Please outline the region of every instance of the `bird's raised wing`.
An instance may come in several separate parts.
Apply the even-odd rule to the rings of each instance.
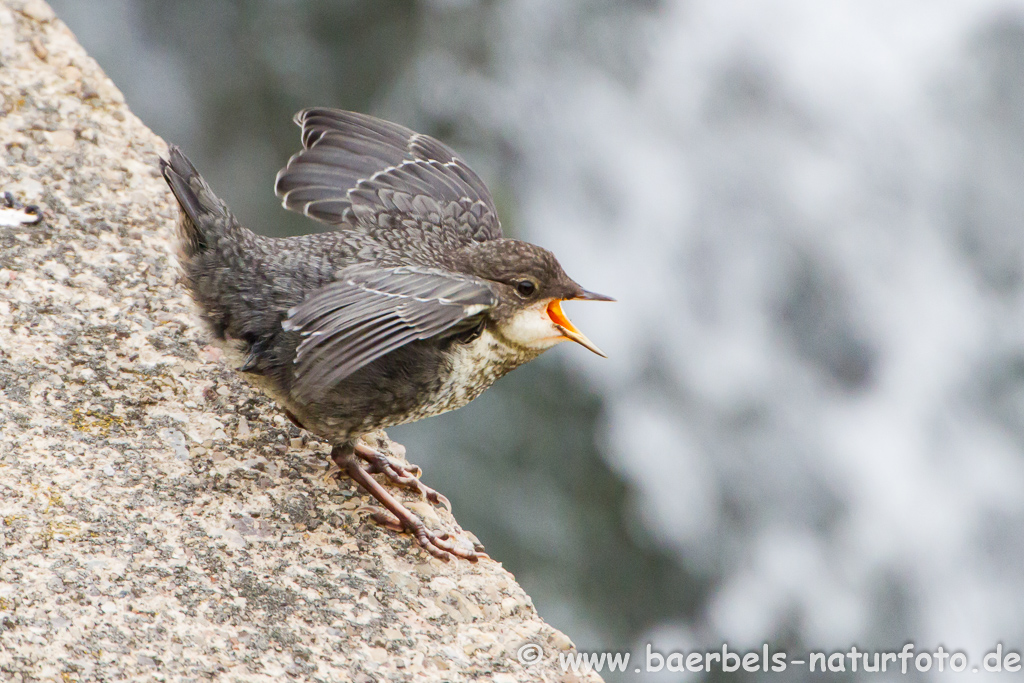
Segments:
[[[298,331],[304,338],[296,350],[294,391],[299,395],[315,397],[369,363],[410,342],[445,334],[455,334],[478,325],[483,313],[498,303],[496,295],[484,280],[436,269],[416,267],[378,268],[368,264],[358,264],[342,270],[337,280],[315,292],[301,304],[291,309],[282,324],[286,331]]]
[[[358,113],[315,107],[299,112],[294,119],[301,126],[303,150],[294,155],[278,174],[275,189],[285,207],[329,224],[362,231],[380,244],[401,250],[413,240],[427,248],[458,248],[472,241],[485,241],[503,236],[493,201],[484,183],[452,149],[435,139],[390,122]]]

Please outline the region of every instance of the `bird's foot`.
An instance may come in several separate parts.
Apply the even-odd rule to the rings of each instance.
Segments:
[[[443,495],[422,483],[419,478],[422,474],[422,470],[416,465],[405,466],[363,443],[356,442],[354,449],[357,456],[367,462],[369,474],[384,474],[392,482],[397,485],[417,491],[424,498],[432,503],[442,505],[451,513],[452,508],[449,500]]]
[[[448,533],[436,533],[426,527],[421,518],[404,508],[407,515],[393,516],[382,510],[374,510],[370,515],[375,522],[387,528],[400,533],[408,531],[415,537],[419,545],[435,557],[447,561],[453,556],[462,558],[475,563],[481,558],[489,557],[483,550],[482,546],[477,546],[472,550],[459,547],[452,542]]]
[[[368,447],[364,448],[371,453],[359,453],[361,445],[334,446],[330,456],[339,469],[350,477],[381,503],[389,511],[375,510],[370,515],[379,524],[395,531],[412,533],[418,544],[433,556],[447,562],[452,556],[476,562],[482,557],[488,557],[485,553],[460,547],[451,541],[447,533],[436,533],[427,528],[421,519],[398,501],[370,475],[375,463],[381,463],[373,454],[382,458],[398,477],[411,477],[408,470],[400,466],[396,470],[392,460]],[[365,468],[359,460],[367,460],[370,466]],[[381,469],[383,473],[387,474],[387,469]],[[389,479],[395,479],[388,473]]]

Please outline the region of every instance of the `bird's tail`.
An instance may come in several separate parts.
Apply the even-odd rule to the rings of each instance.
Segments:
[[[243,229],[237,223],[225,203],[217,197],[193,165],[177,146],[171,144],[169,148],[169,158],[160,160],[161,169],[165,179],[180,205],[182,213],[178,224],[181,254],[186,261],[215,246],[216,242],[230,232]]]

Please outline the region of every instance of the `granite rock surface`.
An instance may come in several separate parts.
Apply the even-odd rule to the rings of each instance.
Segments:
[[[157,168],[166,145],[129,111],[122,95],[42,0],[0,0],[0,190],[43,209],[42,223],[0,228],[0,681],[258,681],[537,681],[601,680],[594,674],[562,673],[557,653],[573,651],[570,639],[540,619],[529,598],[497,561],[439,563],[420,550],[410,536],[394,534],[366,520],[371,500],[349,482],[326,479],[328,446],[296,430],[272,403],[237,379],[207,343],[178,280],[172,239],[177,210]],[[454,517],[400,493],[432,526],[463,535]],[[516,654],[529,643],[543,649],[539,662],[524,667]],[[399,458],[404,450],[380,433],[379,444]]]

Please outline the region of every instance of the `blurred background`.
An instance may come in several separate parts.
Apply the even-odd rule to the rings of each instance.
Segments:
[[[319,104],[373,113],[439,137],[460,151],[494,191],[506,233],[553,249],[572,278],[620,303],[570,305],[566,311],[611,359],[566,344],[510,375],[464,410],[392,431],[431,484],[450,497],[460,521],[521,581],[543,616],[588,650],[721,648],[744,649],[899,649],[903,644],[964,650],[975,665],[998,641],[1019,651],[1024,642],[1024,217],[1024,2],[1003,0],[688,0],[487,0],[377,1],[309,0],[51,0],[54,8],[123,91],[134,111],[162,137],[181,145],[248,227],[267,234],[293,234],[321,227],[281,209],[272,191],[275,172],[300,145],[292,113]]]

